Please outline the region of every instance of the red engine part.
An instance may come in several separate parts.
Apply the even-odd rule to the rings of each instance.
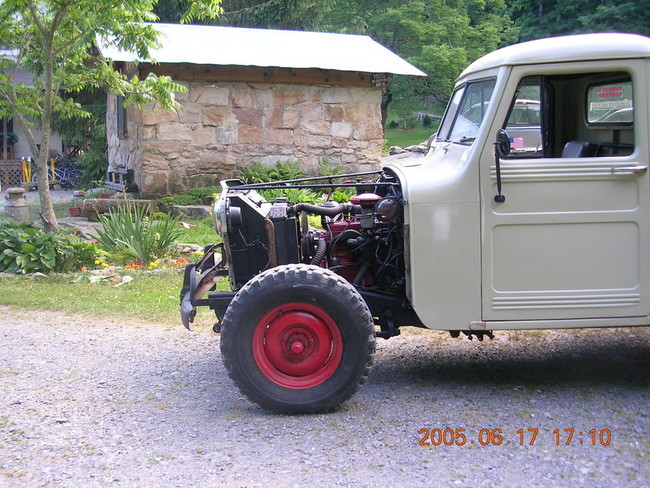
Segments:
[[[330,231],[329,238],[329,245],[332,247],[328,255],[329,259],[327,260],[329,267],[337,267],[336,272],[347,281],[353,284],[361,268],[361,264],[354,260],[353,254],[345,242],[337,242],[337,238],[343,233],[348,230],[355,231],[361,236],[361,225],[360,221],[340,220],[341,221],[331,222],[328,225]],[[366,273],[359,284],[365,287],[369,287],[373,285],[372,274]]]
[[[353,204],[359,205],[363,208],[368,208],[372,209],[382,198],[381,196],[371,193],[364,193],[355,196],[350,199],[350,202]]]

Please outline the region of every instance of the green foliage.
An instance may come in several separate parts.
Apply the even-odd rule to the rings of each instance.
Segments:
[[[324,157],[319,164],[319,175],[321,176],[338,175],[342,174],[345,169],[345,165],[341,164],[331,164],[328,158]]]
[[[178,240],[184,244],[197,244],[203,246],[210,244],[221,242],[221,237],[215,232],[214,223],[211,217],[196,221],[192,221],[189,229],[183,228],[183,232],[181,237]]]
[[[268,166],[258,163],[241,171],[239,177],[243,181],[250,184],[271,182],[296,179],[305,177],[304,171],[295,163],[278,162],[275,166]],[[260,194],[269,202],[281,197],[287,198],[292,203],[315,203],[322,202],[326,195],[317,191],[307,188],[288,188],[286,189],[275,189],[259,190]],[[340,175],[346,167],[341,164],[331,164],[327,158],[323,158],[319,165],[319,176]],[[332,192],[330,199],[340,202],[348,201],[355,193],[354,189],[341,188]]]
[[[115,211],[99,217],[103,229],[97,229],[97,241],[109,252],[124,251],[130,253],[134,259],[142,261],[145,266],[163,256],[164,252],[182,235],[182,230],[177,221],[168,217],[153,222],[147,215],[147,209],[144,205],[129,204],[118,207]]]
[[[223,14],[209,23],[242,27],[253,27],[298,30],[319,30],[324,16],[335,0],[222,0]],[[183,18],[185,9],[181,0],[160,0],[154,11],[164,22],[177,22]]]
[[[345,188],[338,189],[331,193],[330,199],[338,203],[342,203],[347,202],[356,194],[355,188]]]
[[[0,303],[29,310],[59,310],[71,315],[77,314],[87,319],[96,318],[126,322],[139,321],[149,324],[166,324],[174,330],[178,327],[178,300],[179,284],[183,279],[178,269],[163,271],[128,273],[134,278],[127,286],[111,286],[105,281],[100,284],[92,283],[88,280],[73,280],[70,275],[51,275],[44,279],[31,279],[25,276],[0,277]],[[194,326],[210,331],[214,322],[214,312],[206,307],[199,307]]]
[[[151,11],[158,0],[141,0],[137,2],[115,2],[107,0],[5,0],[0,3],[0,46],[13,52],[15,56],[0,57],[0,115],[12,116],[14,120],[25,132],[30,149],[38,164],[39,177],[45,180],[45,162],[48,156],[52,119],[55,114],[62,118],[89,118],[90,114],[74,97],[86,87],[102,87],[126,97],[126,102],[140,106],[146,103],[155,103],[166,109],[177,109],[180,105],[174,100],[174,91],[185,91],[184,87],[173,82],[170,78],[151,74],[141,81],[136,77],[129,79],[106,60],[97,59],[95,46],[99,38],[109,45],[136,54],[139,59],[149,59],[149,51],[156,45],[157,31],[148,23],[157,20]],[[189,0],[188,16],[209,17],[217,13],[219,0]],[[58,226],[50,198],[43,197],[42,217],[48,230],[54,230]],[[18,75],[28,71],[33,77],[32,83],[19,82]],[[38,190],[46,196],[50,189],[43,184]],[[40,128],[40,142],[36,136],[34,127]]]
[[[458,0],[451,2],[444,0],[336,0],[324,30],[370,35],[375,40],[411,62],[430,75],[425,78],[395,76],[383,97],[382,108],[384,112],[389,105],[403,117],[422,109],[425,99],[447,102],[455,79],[467,64],[488,52],[516,40],[516,31],[507,15],[505,0]]]
[[[221,188],[216,186],[208,186],[210,187],[193,188],[174,196],[166,197],[162,198],[157,201],[159,207],[163,209],[168,209],[173,205],[201,205],[206,197],[213,197],[221,192]]]
[[[516,25],[520,30],[519,40],[528,40],[546,37],[587,32],[626,32],[650,35],[650,9],[647,1],[629,0],[574,0],[570,1],[562,0],[508,0],[508,6],[509,12]]]
[[[280,189],[262,190],[259,192],[268,202],[273,202],[276,198],[285,197],[292,203],[313,203],[317,201],[319,197],[319,194],[309,189],[303,188],[288,188],[286,189]]]
[[[104,262],[107,258],[107,253],[99,245],[82,240],[74,236],[68,236],[57,234],[55,241],[57,244],[58,255],[61,258],[57,260],[56,271],[65,273],[78,271],[83,267],[89,268],[94,268],[98,266],[97,262]]]
[[[2,222],[0,229],[0,271],[11,273],[22,274],[39,272],[44,273],[55,271],[63,272],[78,269],[82,266],[92,267],[95,261],[104,255],[97,245],[84,242],[73,236],[47,232],[26,224],[12,222],[7,220]]]
[[[65,117],[55,114],[52,120],[52,128],[58,133],[68,146],[76,150],[79,154],[75,161],[75,165],[81,169],[81,176],[77,183],[80,187],[90,187],[98,180],[103,180],[108,165],[107,150],[106,115],[106,96],[101,88],[91,87],[85,87],[75,97],[85,111],[91,114],[91,118],[78,116]]]
[[[436,132],[438,121],[435,121],[433,127],[426,127],[419,125],[409,130],[405,130],[401,128],[391,129],[387,129],[385,132],[385,136],[388,143],[388,147],[393,146],[408,147],[412,145],[416,145],[428,140],[431,135]]]
[[[287,180],[301,178],[305,176],[304,171],[300,168],[298,163],[294,162],[283,162],[279,161],[275,166],[268,166],[261,163],[256,163],[252,166],[242,169],[239,174],[238,178],[248,184]]]
[[[54,233],[43,231],[25,224],[6,224],[0,230],[0,250],[0,271],[11,273],[26,273],[41,272],[45,273],[55,270],[57,257],[57,251],[54,241]]]

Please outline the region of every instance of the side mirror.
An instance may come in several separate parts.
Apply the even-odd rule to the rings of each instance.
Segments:
[[[505,157],[509,154],[511,150],[510,141],[508,134],[505,130],[501,129],[497,131],[495,146],[495,150],[497,155],[501,158]]]

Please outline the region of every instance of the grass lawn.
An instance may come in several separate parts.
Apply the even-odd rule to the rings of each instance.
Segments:
[[[190,224],[190,228],[184,230],[183,234],[180,239],[177,241],[186,244],[195,244],[203,246],[216,243],[221,242],[221,239],[216,232],[214,228],[214,224],[212,218],[209,217],[198,221],[191,221],[187,223]]]
[[[396,145],[404,148],[413,145],[426,141],[432,134],[436,132],[436,128],[434,126],[428,127],[417,126],[417,127],[410,129],[397,128],[393,129],[386,129],[384,136],[388,143],[388,147]]]
[[[150,271],[142,270],[127,270],[118,267],[104,270],[107,278],[95,283],[90,282],[90,278],[96,275],[89,271],[67,274],[56,274],[34,277],[21,275],[0,277],[0,305],[32,310],[44,310],[63,311],[72,315],[79,314],[81,320],[96,318],[103,318],[121,321],[133,320],[172,325],[180,324],[179,305],[179,296],[182,285],[184,267]],[[189,221],[190,229],[186,229],[178,242],[185,244],[197,244],[202,246],[221,241],[214,230],[211,217],[198,221]],[[211,325],[215,322],[214,312],[205,307],[199,307],[195,323]],[[121,281],[122,275],[134,278],[130,282],[115,286]],[[220,289],[228,289],[227,280],[220,282]],[[195,255],[186,259],[193,260],[198,259]],[[67,209],[68,203],[62,204]]]
[[[164,270],[155,272],[135,271],[123,274],[133,277],[131,282],[118,286],[111,282],[91,283],[74,281],[80,275],[51,275],[44,277],[17,276],[0,278],[0,304],[23,309],[62,311],[72,315],[78,314],[81,321],[94,318],[101,318],[123,321],[132,320],[171,325],[180,324],[179,305],[179,295],[183,279],[182,270]],[[216,321],[214,313],[206,307],[199,307],[196,322],[210,325]]]

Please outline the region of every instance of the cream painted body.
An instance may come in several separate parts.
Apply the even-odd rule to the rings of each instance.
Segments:
[[[496,84],[475,140],[470,144],[438,140],[425,157],[388,165],[402,181],[405,203],[408,297],[420,320],[429,328],[444,330],[478,330],[629,326],[650,325],[650,236],[649,115],[650,39],[623,35],[589,35],[538,41],[499,50],[474,63],[458,78],[458,87],[480,80],[495,78]],[[548,147],[542,157],[501,159],[501,180],[505,202],[497,203],[493,197],[497,194],[494,144],[496,131],[506,126],[509,109],[522,79],[543,78],[541,92],[548,89],[549,113],[555,114],[549,121]],[[634,123],[630,126],[596,126],[580,118],[587,99],[580,98],[591,82],[609,74],[630,76],[633,91]],[[590,157],[560,157],[561,144],[576,138],[604,146],[633,141],[630,155],[602,155]],[[572,115],[563,121],[559,114]]]

